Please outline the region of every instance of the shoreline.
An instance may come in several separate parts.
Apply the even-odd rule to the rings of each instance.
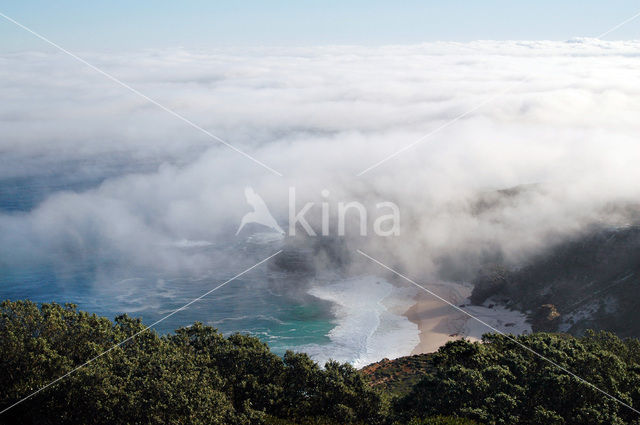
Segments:
[[[484,333],[493,332],[488,327],[452,307],[436,297],[425,292],[421,292],[414,297],[415,302],[403,315],[410,321],[418,326],[419,332],[419,343],[415,346],[410,355],[436,352],[442,346],[448,342],[463,338],[473,341],[479,341]],[[505,333],[524,334],[532,332],[525,313],[515,310],[510,310],[503,306],[492,303],[489,299],[484,305],[478,306],[470,305],[469,297],[471,293],[471,288],[462,284],[452,282],[433,284],[426,288],[455,305],[465,304],[465,311],[493,327]]]
[[[316,361],[323,363],[330,359],[347,362],[358,368],[385,358],[397,358],[408,354],[420,340],[418,327],[409,321],[403,313],[412,305],[415,294],[412,288],[409,291],[375,275],[363,275],[342,279],[334,280],[310,288],[307,293],[319,299],[331,302],[334,316],[332,322],[334,326],[327,335],[330,341],[325,344],[309,344],[302,349]]]
[[[425,292],[421,292],[414,297],[415,303],[404,314],[407,319],[416,324],[419,330],[419,342],[412,351],[411,355],[434,352],[448,342],[464,337],[464,327],[468,317],[436,297]],[[460,288],[449,287],[449,296],[444,296],[438,293],[437,288],[427,288],[456,305],[467,298],[460,293]]]

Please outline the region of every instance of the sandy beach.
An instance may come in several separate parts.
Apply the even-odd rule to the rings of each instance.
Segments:
[[[449,341],[464,338],[474,341],[479,340],[484,333],[494,332],[491,328],[456,309],[434,296],[426,292],[421,292],[415,297],[416,303],[405,312],[405,316],[419,327],[420,335],[420,341],[411,354],[416,354],[433,352]],[[490,300],[481,306],[471,306],[468,298],[472,288],[458,283],[439,283],[425,287],[453,304],[462,308],[470,314],[496,329],[506,333],[521,334],[531,332],[531,327],[526,321],[526,316],[520,312],[507,309],[501,306],[493,306]]]

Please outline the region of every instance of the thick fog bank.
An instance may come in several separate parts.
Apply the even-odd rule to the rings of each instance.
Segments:
[[[342,245],[355,257],[357,247],[390,265],[421,276],[468,279],[483,263],[496,259],[513,265],[559,241],[597,225],[622,226],[634,220],[633,210],[639,196],[640,42],[606,42],[586,39],[563,42],[511,42],[435,43],[412,46],[229,50],[211,52],[175,50],[117,54],[80,53],[89,61],[284,175],[278,176],[63,54],[24,53],[0,56],[0,133],[0,260],[2,268],[26,268],[44,264],[62,269],[72,264],[92,264],[93,269],[148,269],[198,275],[214,267],[234,265],[247,234],[234,235],[244,214],[252,210],[244,197],[247,185],[260,195],[282,228],[288,230],[290,188],[295,188],[297,211],[307,202],[315,203],[306,217],[320,233],[323,201],[328,204],[330,236],[337,236],[337,203],[357,201],[367,207],[367,236],[362,238],[356,217],[350,216]],[[372,232],[379,202],[395,202],[400,212],[400,236],[380,237]],[[405,151],[358,177],[359,173],[482,103],[488,103]]]

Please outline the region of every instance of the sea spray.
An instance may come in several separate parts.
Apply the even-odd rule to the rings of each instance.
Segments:
[[[319,285],[315,285],[309,290],[309,294],[321,299],[334,303],[335,326],[328,334],[330,342],[326,344],[314,344],[298,347],[298,351],[308,352],[312,358],[322,364],[330,359],[351,363],[357,368],[384,358],[395,358],[409,354],[419,342],[419,331],[417,326],[402,315],[414,302],[415,291],[411,288],[399,288],[377,276],[361,276]]]

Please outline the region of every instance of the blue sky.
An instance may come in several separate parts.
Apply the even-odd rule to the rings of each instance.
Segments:
[[[162,0],[91,2],[75,0],[52,1],[48,0],[2,0],[0,4],[0,12],[8,15],[68,48],[105,50],[168,47],[200,48],[226,46],[360,44],[367,45],[413,43],[435,40],[462,41],[485,39],[565,40],[577,36],[595,36],[640,11],[640,2],[625,0],[593,1],[527,1],[505,0],[465,1],[331,1],[320,2],[298,1],[172,1]],[[47,46],[23,30],[0,18],[0,51],[47,50]],[[610,39],[640,39],[640,19],[611,34]]]

